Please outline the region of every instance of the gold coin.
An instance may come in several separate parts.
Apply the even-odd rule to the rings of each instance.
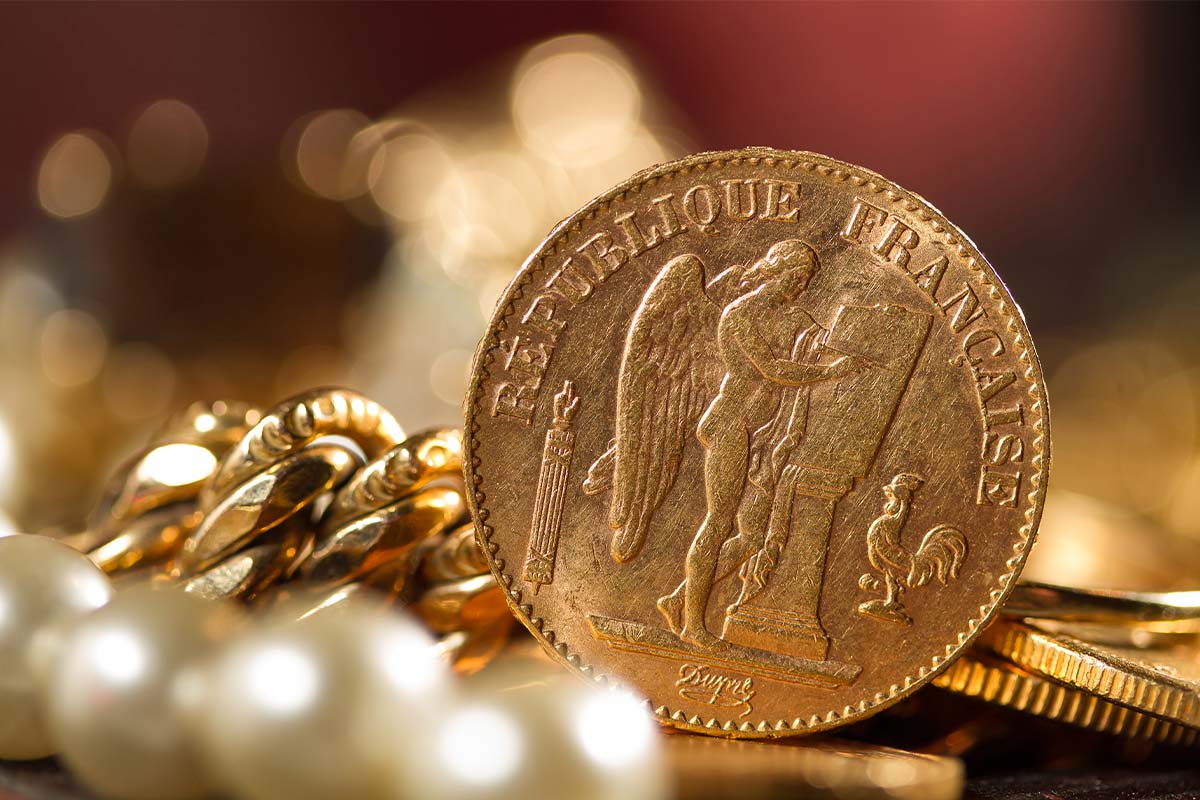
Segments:
[[[681,728],[730,736],[782,736],[828,729],[877,712],[926,682],[976,637],[1011,589],[1033,540],[1042,506],[1049,456],[1048,418],[1040,366],[1018,307],[973,244],[925,201],[866,170],[814,154],[754,149],[694,156],[645,171],[593,201],[555,229],[505,292],[477,352],[466,407],[466,478],[481,541],[514,612],[556,657],[587,678],[631,684],[649,697],[660,720]]]
[[[1021,670],[1009,663],[974,650],[959,657],[949,668],[934,679],[933,684],[940,688],[1034,715],[1097,731],[1135,738],[1188,746],[1194,745],[1200,734],[1200,730],[1165,720],[1106,700],[1098,696]]]
[[[1151,633],[1194,633],[1200,630],[1200,592],[1193,590],[1195,572],[1200,566],[1200,542],[1177,536],[1132,511],[1080,494],[1053,489],[1047,494],[1037,547],[1030,555],[1019,583],[1004,605],[1003,614],[1012,617],[1129,628],[1128,632],[1091,628],[1078,638],[1099,641]]]
[[[981,646],[1029,673],[1050,679],[1111,702],[1170,721],[1200,728],[1200,648],[1193,639],[1179,645],[1148,648],[1086,642],[1064,633],[1051,632],[1032,624],[1002,620],[988,630],[981,640]]]
[[[1200,630],[1200,591],[1140,592],[1083,589],[1049,584],[1020,581],[1002,609],[1006,616],[1021,618],[1040,618],[1046,623],[1059,622],[1128,628],[1132,631],[1194,633]],[[1086,633],[1082,638],[1091,639]]]
[[[681,797],[697,800],[704,798],[796,796],[852,800],[955,800],[962,795],[965,768],[957,759],[938,757],[854,742],[831,740],[807,740],[801,743],[732,741],[680,734],[664,737],[665,757]]]

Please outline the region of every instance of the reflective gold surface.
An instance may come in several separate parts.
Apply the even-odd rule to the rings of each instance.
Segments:
[[[1191,636],[1173,646],[1143,648],[1087,642],[1066,634],[1052,633],[1033,624],[1002,620],[992,626],[980,640],[980,646],[1025,671],[1077,689],[1084,693],[1180,724],[1200,728],[1200,648]]]
[[[475,628],[509,616],[503,593],[489,572],[475,576],[433,583],[422,594],[414,607],[417,612],[435,632],[446,633],[454,630]]]
[[[1135,592],[1067,587],[1025,581],[1018,584],[1003,609],[1005,616],[1049,619],[1059,621],[1131,626],[1154,630],[1200,631],[1200,591],[1156,592]]]
[[[349,601],[368,597],[373,603],[409,602],[442,637],[441,654],[460,671],[474,672],[488,662],[506,641],[512,620],[471,533],[462,492],[462,438],[459,429],[433,428],[393,443],[400,434],[394,419],[375,404],[348,390],[323,388],[285,402],[251,428],[261,414],[248,406],[232,403],[195,404],[164,427],[151,446],[121,469],[93,516],[94,528],[63,539],[74,546],[95,545],[88,555],[101,568],[118,576],[122,586],[176,583],[184,592],[208,599],[238,599],[266,613],[299,619],[349,607]],[[365,464],[357,447],[380,455]],[[197,507],[200,495],[214,499],[210,507]],[[218,490],[231,476],[242,478]]]
[[[134,569],[143,565],[163,564],[178,552],[185,538],[195,530],[202,517],[192,502],[183,502],[149,511],[125,522],[118,528],[109,528],[118,531],[106,542],[89,551],[88,555],[98,566],[110,573]]]
[[[289,522],[272,529],[270,533],[190,577],[184,578],[179,582],[185,592],[209,599],[224,598],[250,600],[259,591],[277,582],[288,574],[303,556],[313,534],[303,524],[297,525]]]
[[[317,586],[301,582],[284,582],[275,584],[253,597],[253,607],[255,611],[269,617],[301,620],[320,613],[339,612],[360,601],[381,604],[391,599],[385,594],[361,582],[354,582],[333,586]]]
[[[1039,362],[1016,304],[972,243],[922,199],[868,170],[813,153],[752,148],[699,154],[641,172],[597,197],[552,230],[508,286],[477,349],[466,405],[467,492],[485,553],[514,613],[554,656],[589,679],[618,681],[643,691],[664,724],[720,736],[775,737],[819,732],[866,717],[916,690],[969,644],[995,615],[1015,583],[1038,527],[1049,469],[1049,413]]]
[[[686,798],[765,797],[794,797],[848,800],[955,800],[961,795],[965,776],[963,766],[957,759],[932,756],[855,742],[824,739],[782,742],[758,742],[714,739],[686,734],[674,734],[663,737],[664,752],[679,792]]]
[[[242,467],[237,471],[248,476],[244,482],[230,486],[211,508],[206,509],[203,521],[184,542],[179,559],[179,567],[184,574],[192,574],[211,565],[254,537],[311,508],[314,500],[344,484],[363,463],[357,454],[338,444],[313,445],[273,461],[256,473]]]
[[[422,559],[421,574],[426,580],[437,581],[453,580],[489,572],[487,561],[476,539],[474,523],[469,522],[449,532],[426,551]]]
[[[149,560],[165,558],[182,539],[190,529],[189,513],[206,481],[215,473],[220,457],[241,438],[260,417],[257,409],[242,403],[218,401],[213,403],[195,403],[163,425],[147,448],[119,468],[90,514],[85,531],[63,537],[63,541],[80,550],[91,551],[104,548],[97,556],[108,571],[129,568]],[[143,519],[167,505],[174,508]],[[162,529],[156,537],[154,527]]]
[[[466,512],[466,504],[461,492],[455,488],[431,487],[406,498],[354,518],[338,527],[323,526],[312,553],[301,567],[301,577],[316,582],[346,582],[369,574],[379,569],[405,563],[408,557],[421,542],[461,522]]]
[[[1138,738],[1188,746],[1195,744],[1200,735],[1200,730],[1111,702],[1099,695],[1021,670],[1011,663],[985,652],[972,652],[961,656],[943,673],[934,679],[934,685],[942,689],[1020,711],[1089,729],[1132,738]]]
[[[331,532],[357,517],[382,508],[440,479],[461,486],[462,464],[462,432],[457,429],[432,429],[414,434],[363,467],[336,495],[323,520],[322,529]]]
[[[150,447],[117,472],[117,476],[95,508],[91,520],[100,525],[119,523],[166,504],[195,499],[203,485],[216,471],[218,461],[260,418],[260,411],[246,404],[220,401],[212,404],[196,403],[166,423],[154,439]]]
[[[202,510],[209,511],[231,490],[270,464],[298,451],[323,436],[343,436],[355,442],[369,459],[374,459],[403,439],[403,432],[393,416],[376,403],[351,390],[341,389],[317,389],[297,396],[274,407],[223,457],[215,475],[203,488],[199,502]]]
[[[436,648],[441,657],[453,666],[456,673],[463,675],[472,675],[483,669],[502,651],[516,622],[510,615],[506,614],[488,623],[472,629],[452,631],[441,635],[437,641]]]

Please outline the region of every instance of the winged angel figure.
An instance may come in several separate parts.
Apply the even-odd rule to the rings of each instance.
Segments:
[[[748,267],[730,267],[707,284],[704,264],[697,255],[681,255],[669,261],[655,277],[630,323],[618,379],[615,436],[608,450],[592,464],[582,489],[591,496],[611,489],[609,522],[614,531],[610,550],[616,562],[628,562],[640,553],[652,519],[675,482],[688,438],[694,434],[705,450],[704,474],[707,512],[686,555],[685,578],[675,591],[657,603],[675,635],[700,647],[715,647],[721,641],[706,629],[704,620],[713,584],[752,558],[762,544],[762,531],[739,531],[738,511],[749,479],[762,460],[760,453],[776,442],[758,443],[779,414],[784,387],[803,387],[852,375],[874,365],[867,359],[830,350],[823,345],[826,333],[797,302],[821,267],[815,251],[803,241],[791,239],[773,244],[764,257]],[[800,388],[791,419],[807,414],[807,388]]]

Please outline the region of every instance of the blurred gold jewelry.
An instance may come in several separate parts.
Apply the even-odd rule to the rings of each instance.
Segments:
[[[285,401],[273,408],[226,453],[213,476],[200,492],[199,507],[206,512],[212,510],[231,491],[276,462],[301,450],[321,437],[340,436],[348,438],[362,448],[368,460],[376,458],[403,439],[405,435],[394,417],[378,404],[351,390],[336,388],[312,390]]]
[[[486,559],[477,541],[474,524],[469,522],[447,533],[424,553],[421,566],[421,576],[428,581],[441,581],[452,580],[490,572]]]
[[[296,621],[327,613],[335,613],[353,607],[363,601],[387,604],[395,600],[394,595],[379,591],[361,580],[334,586],[313,586],[300,582],[275,584],[253,598],[254,608],[259,613]],[[486,619],[481,615],[472,618],[472,627],[442,632],[433,628],[439,635],[436,647],[439,656],[461,674],[473,674],[490,662],[507,644],[514,620],[506,609],[503,615]],[[433,627],[418,607],[412,609],[426,626]],[[503,596],[498,601],[503,606]]]
[[[442,634],[437,641],[436,649],[442,659],[451,665],[455,672],[462,675],[473,675],[487,665],[504,649],[516,618],[506,613],[504,617],[498,618],[483,626],[464,630],[457,630]]]
[[[88,552],[88,556],[107,573],[132,570],[147,565],[164,563],[176,554],[184,539],[198,526],[201,516],[192,502],[181,502],[146,512],[126,522],[122,528],[106,542]]]
[[[293,519],[288,523],[274,528],[265,540],[258,540],[200,572],[183,580],[180,584],[184,591],[208,599],[224,598],[250,600],[258,592],[284,578],[302,557],[311,543],[311,532],[306,525]]]
[[[425,590],[415,604],[415,610],[435,632],[442,633],[463,629],[471,629],[486,625],[496,619],[510,616],[503,593],[490,572],[479,575],[433,584]]]
[[[466,513],[466,504],[461,491],[455,488],[432,486],[363,515],[354,516],[337,527],[323,525],[312,553],[300,568],[303,579],[321,583],[342,583],[366,576],[381,568],[404,567],[395,573],[394,590],[399,590],[408,571],[408,557],[420,543],[462,522]]]
[[[577,681],[575,677],[540,646],[536,639],[520,628],[504,645],[487,666],[490,673],[494,673],[505,679],[508,687],[561,680]]]
[[[195,500],[204,484],[216,470],[219,460],[259,419],[262,412],[246,403],[218,401],[210,404],[195,403],[168,421],[154,438],[149,447],[121,468],[96,507],[89,521],[89,528],[112,528],[155,508],[187,500]]]
[[[949,668],[934,679],[933,684],[943,689],[1030,714],[1096,731],[1127,737],[1192,747],[1200,736],[1200,730],[1176,723],[1111,702],[1091,693],[1022,671],[1010,663],[974,650],[958,658]]]
[[[1135,627],[1161,632],[1200,632],[1200,591],[1152,592],[1131,592],[1085,589],[1030,582],[1019,582],[1001,611],[1007,616]]]
[[[216,470],[220,458],[259,418],[259,410],[242,403],[218,401],[211,403],[195,403],[166,423],[142,452],[122,465],[115,473],[89,517],[86,530],[60,538],[63,542],[81,551],[92,551],[127,533],[129,528],[140,517],[165,506],[194,502],[204,484]]]
[[[462,432],[457,429],[429,429],[410,436],[362,468],[337,494],[326,513],[322,527],[322,531],[332,531],[342,527],[348,522],[382,508],[419,490],[439,479],[446,479],[458,487],[462,487]]]
[[[956,800],[963,793],[964,767],[958,759],[920,754],[857,742],[809,739],[760,742],[721,739],[673,733],[664,737],[664,750],[680,795],[695,800],[736,796],[802,796],[806,798],[853,798],[857,800]]]
[[[462,433],[455,429],[429,429],[397,442],[402,434],[394,419],[374,403],[348,390],[315,390],[281,404],[265,416],[247,405],[231,403],[195,404],[165,426],[145,451],[125,466],[92,516],[94,529],[71,538],[74,545],[92,544],[90,559],[131,585],[152,581],[175,582],[186,592],[210,599],[227,598],[253,602],[258,610],[303,618],[345,606],[352,599],[372,594],[376,601],[410,603],[443,638],[439,650],[460,671],[473,672],[491,659],[507,640],[512,619],[474,538],[462,490]],[[343,435],[375,459],[365,464],[353,446],[318,439]],[[424,583],[405,592],[410,577],[420,571]]]
[[[305,619],[314,615],[346,607],[361,600],[378,603],[389,603],[393,598],[361,582],[354,582],[333,586],[315,586],[296,581],[273,584],[252,598],[254,610],[262,614],[297,620]]]
[[[408,555],[420,542],[443,531],[466,511],[462,496],[462,434],[457,429],[431,429],[414,434],[363,467],[335,496],[321,523],[313,553],[304,566],[304,578],[321,582],[345,582],[387,566],[389,576],[375,575],[374,584],[389,591],[400,591],[410,570],[390,568],[389,563]],[[456,499],[443,491],[416,493],[436,482],[446,482],[455,489]],[[422,519],[409,518],[415,512],[422,514]]]
[[[1050,632],[1033,624],[1001,619],[984,632],[979,645],[1027,672],[1062,683],[1103,699],[1177,723],[1200,728],[1200,650],[1195,643],[1151,649],[1084,642],[1071,636]]]
[[[344,484],[362,463],[358,455],[345,447],[333,444],[317,444],[267,464],[262,471],[249,475],[244,481],[229,488],[214,506],[206,510],[204,518],[195,531],[184,541],[178,561],[179,571],[187,577],[213,565],[252,539],[303,511],[309,510],[316,499]]]

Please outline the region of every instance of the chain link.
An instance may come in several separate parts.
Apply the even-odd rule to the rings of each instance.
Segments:
[[[261,609],[286,607],[299,618],[369,593],[409,607],[439,636],[438,650],[460,671],[473,672],[502,647],[511,629],[511,616],[476,541],[465,502],[462,474],[462,432],[440,427],[405,437],[395,419],[377,404],[353,392],[337,388],[313,390],[286,401],[267,412],[236,402],[197,403],[167,423],[146,448],[118,470],[90,518],[87,530],[64,538],[119,581],[166,580],[202,597],[238,599]]]

